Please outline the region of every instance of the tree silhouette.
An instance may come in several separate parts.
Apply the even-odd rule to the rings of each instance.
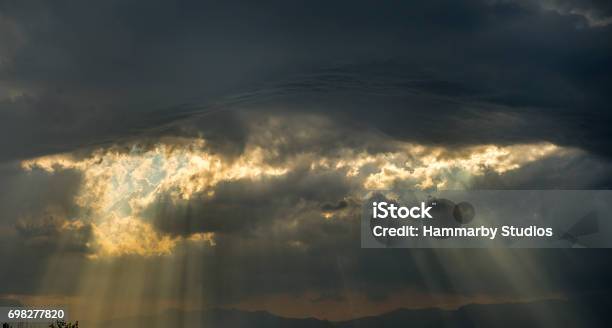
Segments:
[[[72,323],[61,320],[52,323],[47,327],[52,328],[78,328],[79,326],[78,321]],[[12,328],[12,326],[11,325],[7,323],[3,323],[1,328]]]
[[[77,321],[74,323],[68,323],[62,320],[59,320],[54,323],[49,324],[49,328],[78,328],[78,321]]]

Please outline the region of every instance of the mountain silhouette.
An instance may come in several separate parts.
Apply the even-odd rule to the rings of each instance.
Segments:
[[[523,303],[487,304],[472,304],[461,307],[455,310],[432,309],[400,309],[380,315],[338,322],[334,322],[312,318],[300,319],[279,317],[264,311],[244,311],[232,309],[213,309],[204,311],[184,312],[177,310],[169,310],[159,315],[134,317],[111,320],[97,325],[88,323],[87,327],[100,327],[127,328],[182,327],[267,328],[285,327],[308,328],[375,328],[398,327],[447,327],[452,328],[479,327],[523,328],[538,327],[607,327],[607,316],[612,302],[609,296],[602,297],[586,296],[567,301],[561,300],[553,300]]]

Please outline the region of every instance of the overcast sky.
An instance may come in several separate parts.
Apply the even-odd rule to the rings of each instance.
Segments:
[[[247,309],[261,309],[288,316],[340,319],[380,313],[400,307],[429,307],[566,297],[587,292],[609,293],[609,251],[572,251],[364,250],[359,245],[360,198],[367,189],[390,188],[607,189],[612,184],[610,112],[612,64],[612,7],[608,1],[437,0],[433,1],[104,1],[99,3],[58,1],[0,1],[0,253],[7,266],[0,270],[1,302],[65,302],[79,307],[82,315],[94,319],[110,309],[124,315],[146,313],[169,307],[195,309],[205,306],[231,306]]]

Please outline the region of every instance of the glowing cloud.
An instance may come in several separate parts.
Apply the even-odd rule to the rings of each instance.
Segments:
[[[22,167],[27,170],[38,168],[51,173],[61,170],[71,169],[81,172],[83,176],[82,184],[75,201],[83,210],[83,217],[74,219],[91,223],[95,240],[92,244],[95,249],[94,257],[128,255],[132,254],[145,256],[170,254],[172,250],[180,238],[160,235],[151,224],[142,218],[142,211],[161,195],[170,195],[172,199],[189,199],[196,194],[203,193],[209,196],[214,195],[214,188],[219,182],[243,179],[256,179],[266,176],[275,176],[285,174],[288,170],[267,165],[263,161],[263,151],[258,148],[249,149],[243,156],[230,163],[215,155],[204,151],[205,142],[201,139],[191,139],[158,144],[150,149],[142,149],[138,146],[133,146],[128,152],[113,148],[97,150],[86,158],[78,159],[68,154],[48,156],[22,162]],[[196,235],[189,238],[190,241],[203,241],[214,247],[214,235]]]
[[[157,231],[142,212],[161,197],[168,197],[173,203],[198,197],[215,198],[215,189],[220,183],[240,180],[259,181],[263,179],[280,178],[309,163],[310,171],[332,171],[340,174],[362,190],[395,188],[440,189],[464,188],[475,177],[490,171],[500,174],[517,169],[528,163],[569,150],[547,143],[505,146],[485,145],[456,149],[400,143],[390,152],[371,154],[349,148],[341,148],[331,155],[323,156],[312,151],[300,153],[278,160],[279,149],[266,149],[249,143],[241,156],[232,159],[210,152],[204,139],[174,138],[160,141],[152,146],[133,145],[128,148],[116,146],[96,150],[87,156],[78,158],[70,154],[52,155],[25,161],[21,165],[26,170],[39,169],[52,173],[61,170],[76,170],[82,174],[82,183],[74,201],[82,210],[80,216],[67,220],[91,225],[93,239],[89,244],[94,258],[129,255],[154,256],[171,254],[177,243],[183,241],[198,242],[214,247],[215,233],[199,233],[184,237],[170,236]],[[331,213],[324,213],[323,218],[330,220],[334,217]],[[72,225],[66,224],[65,229],[72,229]]]

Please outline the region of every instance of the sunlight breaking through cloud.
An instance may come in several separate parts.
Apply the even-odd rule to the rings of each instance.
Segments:
[[[267,179],[280,179],[306,165],[310,171],[336,173],[360,187],[354,193],[369,189],[409,188],[420,189],[461,189],[469,185],[470,180],[489,171],[502,174],[551,155],[572,151],[549,143],[504,146],[486,145],[457,149],[401,143],[392,151],[371,154],[366,152],[345,148],[324,156],[311,151],[292,155],[279,162],[276,157],[279,151],[249,144],[237,158],[228,158],[210,151],[204,139],[175,138],[161,141],[153,146],[132,145],[126,149],[118,146],[99,149],[84,157],[68,154],[46,156],[21,162],[24,170],[42,170],[52,174],[62,170],[75,170],[83,176],[75,201],[80,209],[79,216],[65,219],[79,225],[91,225],[93,240],[86,244],[91,248],[93,258],[129,255],[154,256],[170,254],[180,241],[202,242],[212,247],[215,243],[215,233],[196,233],[183,237],[166,234],[157,230],[143,212],[163,196],[175,202],[201,198],[214,199],[216,186],[234,181],[263,181]],[[323,219],[333,219],[332,215],[322,213]],[[66,224],[67,229],[74,226]]]

